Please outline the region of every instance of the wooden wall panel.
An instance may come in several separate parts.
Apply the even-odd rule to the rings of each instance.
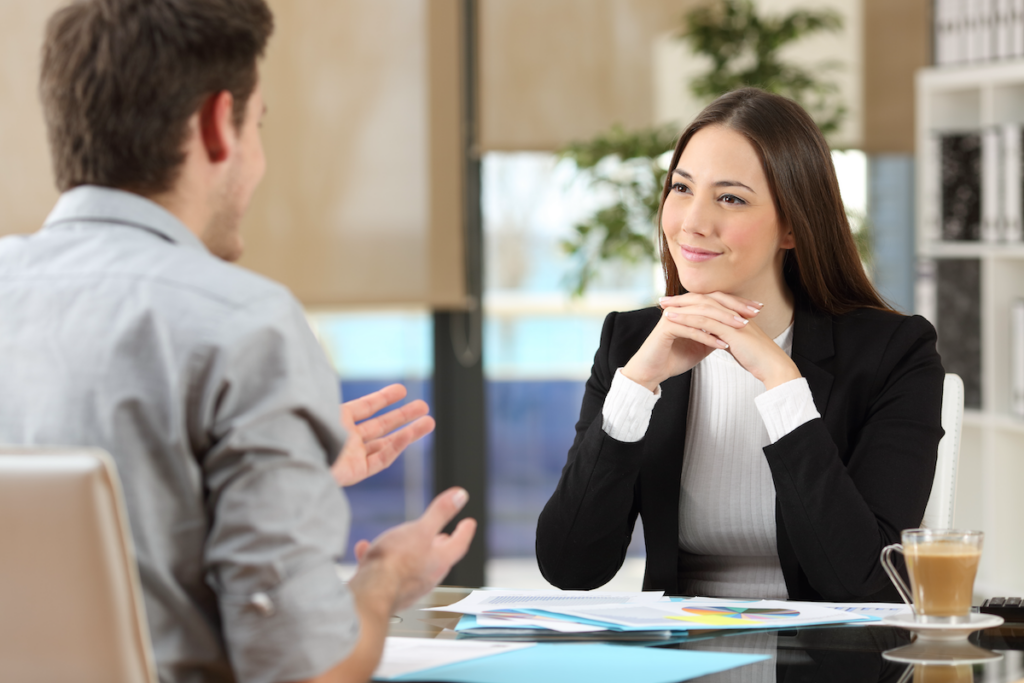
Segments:
[[[864,0],[864,134],[863,149],[870,154],[897,153],[914,153],[915,100],[914,73],[932,62],[931,43],[931,0]]]
[[[589,138],[618,122],[630,129],[654,123],[654,89],[652,63],[656,36],[681,29],[683,14],[697,2],[693,0],[480,0],[481,146],[484,150],[553,150],[573,140]]]
[[[261,72],[269,111],[263,129],[269,169],[245,220],[246,251],[241,263],[288,285],[306,305],[317,307],[405,304],[456,307],[464,305],[461,190],[459,0],[270,0],[278,25]]]
[[[0,235],[31,232],[39,228],[58,197],[54,184],[42,113],[37,93],[40,54],[46,20],[55,9],[64,3],[59,0],[0,0]]]

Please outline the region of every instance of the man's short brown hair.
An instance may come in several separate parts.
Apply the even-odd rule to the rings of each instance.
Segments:
[[[234,97],[234,125],[241,126],[247,103],[257,83],[257,59],[262,56],[273,28],[273,17],[264,0],[78,0],[55,13],[48,22],[43,50],[40,89],[57,185],[61,192],[86,183],[152,194],[172,188],[182,161],[188,121],[208,96],[226,90]]]

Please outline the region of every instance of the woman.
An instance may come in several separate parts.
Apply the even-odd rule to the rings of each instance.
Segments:
[[[575,440],[557,488],[538,519],[537,552],[541,572],[554,586],[587,590],[607,583],[621,566],[637,516],[642,516],[647,554],[644,588],[675,594],[843,601],[900,600],[877,560],[883,546],[898,541],[901,529],[919,526],[930,492],[939,438],[943,372],[930,323],[896,313],[884,303],[865,276],[851,236],[827,144],[808,115],[796,103],[752,88],[725,94],[706,108],[682,134],[672,159],[659,213],[666,292],[660,307],[608,315],[586,390]]]

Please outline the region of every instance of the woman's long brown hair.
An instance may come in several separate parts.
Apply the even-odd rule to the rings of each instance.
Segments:
[[[843,314],[858,308],[891,309],[874,288],[864,271],[854,241],[841,197],[829,146],[809,115],[794,101],[754,88],[744,88],[723,95],[706,107],[685,130],[677,143],[669,169],[675,169],[688,142],[699,130],[712,125],[725,126],[745,136],[759,156],[776,208],[779,224],[792,229],[796,246],[785,258],[784,273],[788,284],[803,291],[815,307],[829,314]],[[685,293],[661,223],[664,204],[673,182],[669,172],[664,186],[658,216],[661,258],[666,280],[666,296]]]

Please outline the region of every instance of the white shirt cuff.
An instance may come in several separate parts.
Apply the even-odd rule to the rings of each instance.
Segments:
[[[814,404],[812,395],[806,379],[801,377],[784,383],[766,392],[755,398],[755,404],[767,429],[770,441],[774,443],[800,426],[820,416]]]
[[[603,429],[607,435],[621,442],[637,442],[643,438],[648,428],[654,405],[662,395],[660,385],[653,393],[646,388],[624,376],[620,367],[616,372],[602,408]]]

